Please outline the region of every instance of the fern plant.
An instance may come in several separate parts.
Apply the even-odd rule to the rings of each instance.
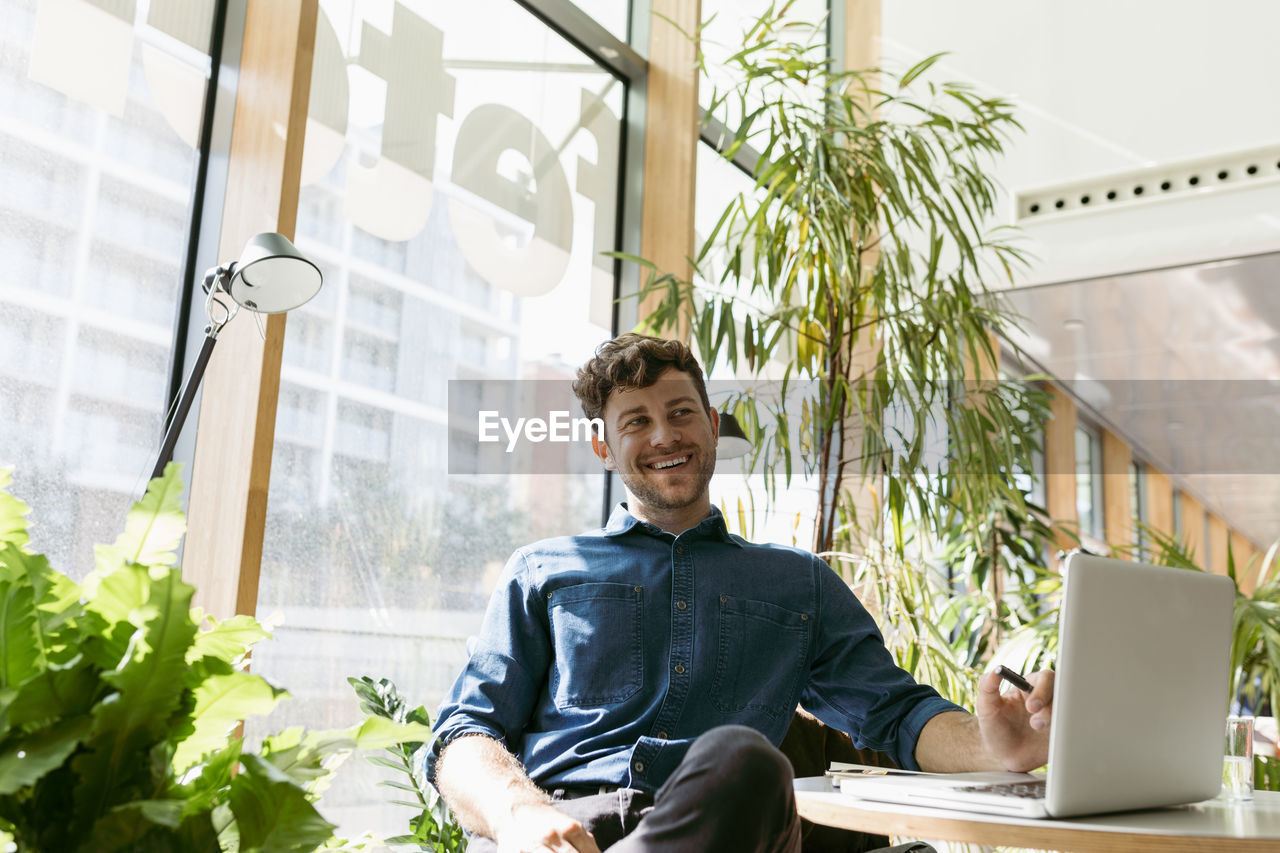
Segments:
[[[95,567],[79,585],[29,548],[25,505],[6,491],[10,472],[0,470],[0,831],[18,851],[119,851],[308,851],[340,844],[314,803],[337,761],[358,747],[377,747],[426,736],[430,730],[416,723],[371,719],[349,729],[316,733],[293,728],[266,738],[259,752],[248,751],[234,729],[247,715],[268,713],[286,693],[246,670],[249,651],[268,633],[248,615],[217,621],[190,607],[195,588],[183,581],[175,554],[186,524],[179,506],[179,466],[171,464],[127,515],[123,531],[113,544],[96,549]]]

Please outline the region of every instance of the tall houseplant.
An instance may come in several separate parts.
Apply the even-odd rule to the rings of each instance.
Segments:
[[[1014,483],[1016,472],[1030,470],[1037,425],[1047,413],[1044,394],[1025,383],[962,381],[979,365],[995,363],[993,337],[1014,322],[990,284],[1008,277],[1025,260],[1006,229],[984,227],[998,196],[987,169],[1018,125],[1006,100],[982,97],[961,84],[926,84],[922,78],[939,57],[930,57],[903,74],[833,70],[817,27],[787,22],[784,11],[770,7],[725,63],[735,83],[713,93],[710,109],[732,132],[724,158],[749,145],[759,153],[752,193],[741,194],[727,206],[694,261],[704,275],[686,282],[633,258],[651,271],[640,295],[651,301],[644,328],[663,334],[687,328],[706,365],[725,365],[739,375],[780,378],[779,394],[744,411],[748,423],[767,426],[758,435],[766,477],[779,465],[788,480],[794,465],[816,478],[818,494],[812,545],[817,553],[858,546],[878,528],[881,507],[887,508],[893,546],[901,553],[910,521],[926,535],[959,524],[977,532],[993,509],[1027,513],[1025,494]],[[851,482],[871,482],[878,499],[871,511],[859,507],[847,487]],[[710,275],[708,260],[723,256],[721,274]]]
[[[417,723],[370,719],[347,730],[308,733],[294,728],[266,738],[259,751],[248,750],[233,729],[245,716],[268,713],[286,693],[245,669],[249,651],[267,632],[248,615],[216,621],[189,607],[194,589],[184,582],[174,554],[186,526],[178,502],[182,487],[172,463],[128,514],[123,532],[112,545],[97,548],[95,569],[79,585],[29,549],[24,505],[6,492],[9,472],[0,470],[0,837],[8,835],[19,851],[309,851],[339,843],[313,803],[329,780],[334,762],[356,749],[430,738],[430,729]]]

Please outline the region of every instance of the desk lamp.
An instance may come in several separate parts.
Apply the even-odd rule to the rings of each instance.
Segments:
[[[157,461],[151,475],[153,479],[162,475],[166,465],[171,459],[178,438],[201,381],[219,334],[241,307],[258,314],[279,314],[301,306],[315,296],[323,283],[319,267],[302,255],[290,241],[279,233],[260,233],[249,239],[239,260],[210,269],[205,275],[202,286],[206,296],[205,306],[208,319],[203,345],[184,384],[174,416],[165,434]]]

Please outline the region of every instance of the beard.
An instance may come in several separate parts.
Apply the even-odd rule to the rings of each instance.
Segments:
[[[669,511],[682,509],[705,498],[710,480],[714,473],[716,460],[714,453],[709,456],[703,453],[695,454],[687,465],[698,464],[691,472],[693,481],[687,485],[675,484],[664,485],[648,478],[641,472],[635,471],[625,472],[619,469],[618,473],[628,491],[643,505],[653,509]]]

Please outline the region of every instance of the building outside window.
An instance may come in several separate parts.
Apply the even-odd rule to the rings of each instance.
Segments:
[[[1147,520],[1145,476],[1145,466],[1140,462],[1136,460],[1131,462],[1129,473],[1130,497],[1130,504],[1133,516],[1133,545],[1137,548],[1139,559],[1145,559],[1147,552],[1147,537],[1141,526]]]
[[[66,3],[0,0],[0,239],[0,467],[15,467],[13,490],[31,505],[32,546],[49,556],[54,566],[78,579],[93,565],[92,545],[116,538],[127,506],[143,493],[160,442],[187,240],[201,106],[211,66],[208,53],[213,23],[214,0],[153,0],[146,4]],[[95,50],[81,53],[69,46],[92,40]]]

